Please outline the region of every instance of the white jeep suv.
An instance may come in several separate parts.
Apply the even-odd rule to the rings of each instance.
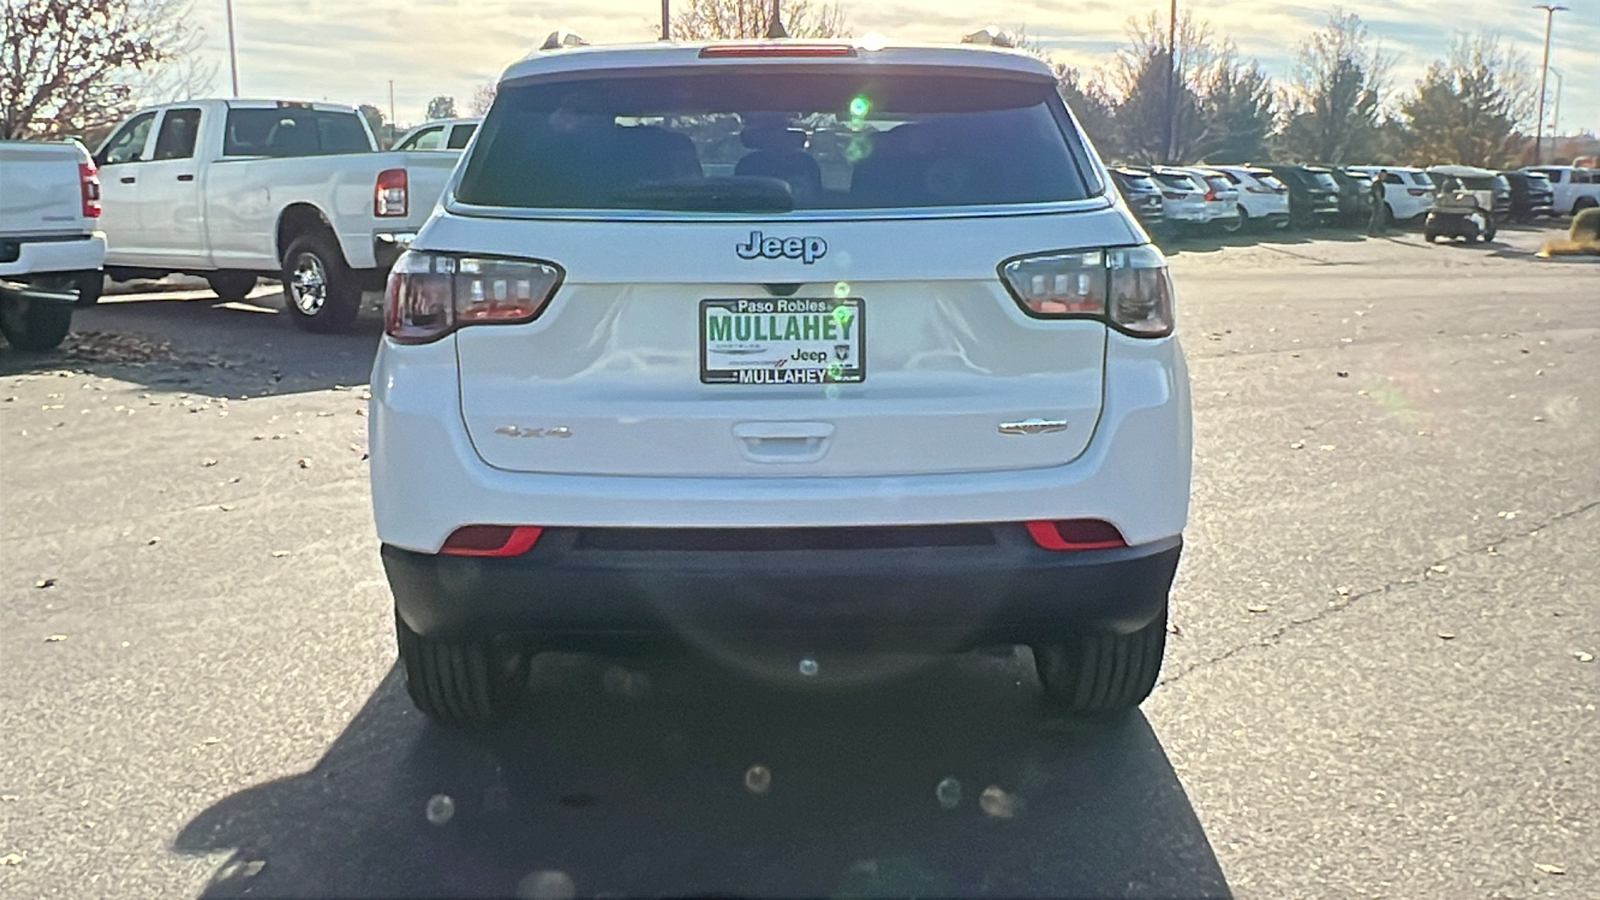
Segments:
[[[1020,53],[992,49],[788,41],[564,49],[513,65],[440,206],[391,274],[385,333],[372,376],[371,473],[377,531],[397,610],[400,655],[413,701],[433,718],[462,725],[497,719],[517,702],[530,655],[549,648],[621,653],[662,642],[724,652],[794,650],[806,676],[831,649],[952,650],[1013,643],[1032,646],[1046,699],[1063,712],[1106,713],[1134,708],[1155,684],[1189,497],[1191,440],[1188,376],[1176,337],[1170,276],[1058,95],[1048,66]]]

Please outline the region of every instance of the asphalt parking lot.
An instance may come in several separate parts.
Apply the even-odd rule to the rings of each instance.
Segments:
[[[7,897],[765,895],[1600,897],[1600,364],[1600,263],[1531,258],[1551,229],[1507,229],[1493,246],[1427,246],[1415,232],[1374,240],[1339,234],[1177,243],[1171,253],[1194,388],[1197,454],[1193,509],[1162,681],[1139,715],[1115,725],[1046,720],[1025,652],[983,652],[940,661],[819,659],[823,672],[895,671],[875,687],[761,681],[709,660],[654,660],[628,668],[577,656],[541,660],[530,713],[489,735],[467,738],[426,725],[403,694],[365,484],[365,384],[380,321],[370,314],[354,336],[297,333],[264,285],[253,302],[224,306],[203,292],[125,296],[80,314],[63,354],[28,358],[0,344],[0,735],[0,894]]]

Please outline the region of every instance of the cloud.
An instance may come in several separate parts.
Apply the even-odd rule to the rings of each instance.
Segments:
[[[236,0],[241,89],[247,96],[316,99],[388,106],[389,79],[394,80],[396,113],[402,123],[420,121],[429,97],[450,94],[463,105],[477,86],[494,79],[508,65],[535,49],[549,32],[566,27],[597,43],[648,41],[656,33],[658,6],[647,0],[563,0],[539,4],[499,0]],[[984,25],[1022,26],[1063,61],[1091,71],[1105,66],[1125,37],[1127,18],[1167,8],[1163,3],[1133,6],[1108,0],[845,0],[846,15],[856,35],[874,31],[903,40],[948,41]],[[1460,30],[1488,30],[1538,64],[1545,20],[1538,10],[1496,0],[1344,0],[1343,7],[1362,16],[1383,46],[1395,56],[1394,87],[1407,90]],[[1216,33],[1233,41],[1244,55],[1257,57],[1274,77],[1287,75],[1297,43],[1326,20],[1329,8],[1315,3],[1242,3],[1237,0],[1183,0],[1180,8],[1211,23]],[[1563,130],[1600,129],[1600,81],[1583,76],[1600,70],[1600,0],[1565,0],[1574,10],[1557,14],[1551,66],[1565,75],[1561,114]],[[215,87],[226,86],[226,29],[221,0],[198,0],[194,13],[208,32],[206,53],[224,61]]]

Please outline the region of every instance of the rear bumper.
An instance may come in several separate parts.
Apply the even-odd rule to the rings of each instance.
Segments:
[[[106,251],[106,237],[101,231],[87,234],[31,237],[11,237],[0,239],[0,276],[15,276],[93,271],[103,268]]]
[[[400,616],[417,633],[443,639],[512,634],[530,635],[541,648],[600,649],[644,643],[693,641],[710,636],[819,647],[956,649],[1000,643],[1027,643],[1091,627],[1127,632],[1149,624],[1164,610],[1181,551],[1181,536],[1133,547],[1073,552],[1044,551],[1033,544],[1019,523],[964,527],[990,530],[990,544],[871,547],[832,546],[807,549],[697,547],[692,538],[678,550],[658,541],[634,542],[639,530],[550,529],[529,553],[508,559],[460,557],[418,553],[384,545],[382,557]]]

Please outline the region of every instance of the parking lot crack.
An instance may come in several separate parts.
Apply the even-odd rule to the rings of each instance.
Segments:
[[[1247,650],[1272,647],[1291,632],[1322,621],[1372,598],[1384,596],[1396,591],[1424,583],[1431,571],[1438,571],[1455,561],[1499,547],[1504,547],[1530,540],[1536,535],[1584,514],[1600,508],[1600,500],[1594,500],[1559,513],[1525,531],[1488,541],[1424,564],[1409,574],[1396,578],[1376,587],[1352,593],[1308,616],[1288,619],[1267,633],[1253,640],[1242,643],[1186,667],[1158,681],[1157,687],[1175,683],[1196,671],[1220,664]]]

